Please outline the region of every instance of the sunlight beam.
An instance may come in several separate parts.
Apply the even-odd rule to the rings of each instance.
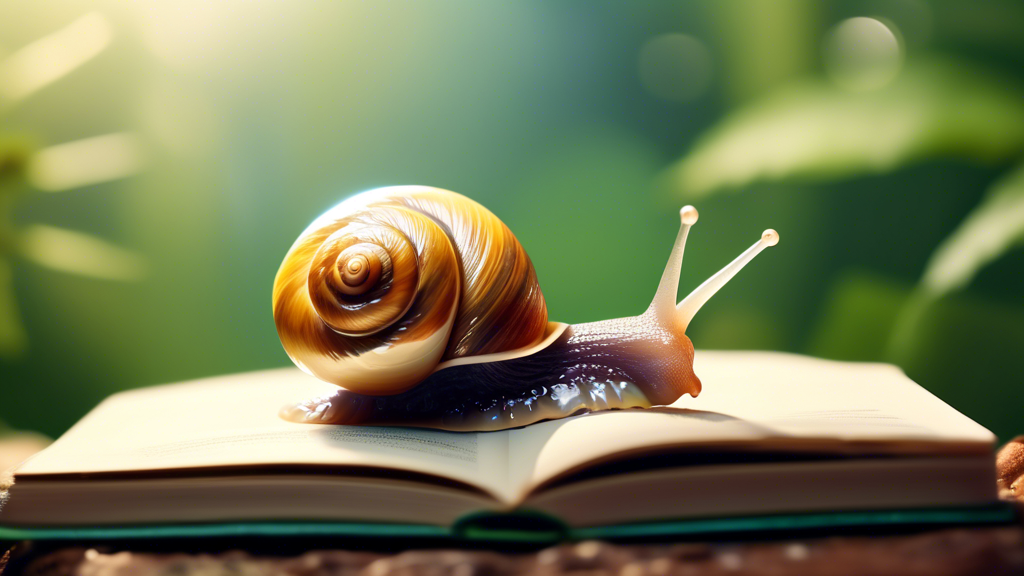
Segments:
[[[84,139],[53,146],[40,150],[29,161],[27,176],[32,185],[42,190],[51,192],[67,190],[126,177],[134,174],[141,170],[144,162],[141,142],[131,133],[114,133]]]
[[[19,248],[24,257],[42,266],[58,271],[107,280],[130,281],[139,280],[146,275],[146,264],[143,258],[136,253],[87,234],[43,225],[34,225],[25,229],[20,236]]]
[[[112,39],[112,25],[102,14],[94,12],[82,16],[67,26],[17,50],[0,63],[0,98],[8,102],[17,102],[68,74],[103,51]]]

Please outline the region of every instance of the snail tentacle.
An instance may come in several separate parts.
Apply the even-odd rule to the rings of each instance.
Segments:
[[[774,246],[779,242],[779,234],[774,229],[767,229],[762,234],[761,238],[739,256],[695,289],[677,305],[679,320],[682,324],[684,330],[703,305],[720,289],[727,283],[745,266],[767,247]]]

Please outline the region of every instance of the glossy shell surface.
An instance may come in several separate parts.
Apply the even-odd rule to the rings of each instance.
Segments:
[[[397,394],[424,380],[442,361],[527,347],[542,339],[547,325],[547,309],[530,259],[511,231],[486,208],[464,196],[446,190],[417,186],[404,186],[371,190],[340,203],[313,222],[298,238],[286,256],[275,279],[273,295],[274,318],[284,349],[297,365],[314,376],[365,395]]]

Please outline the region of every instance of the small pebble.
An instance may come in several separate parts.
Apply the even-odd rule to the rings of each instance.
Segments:
[[[583,559],[589,560],[597,557],[601,550],[601,546],[599,542],[595,541],[585,541],[576,545],[575,552],[577,556]]]
[[[544,565],[551,565],[557,563],[560,558],[560,554],[558,548],[549,548],[540,552],[537,556],[538,563]]]
[[[805,544],[798,543],[787,545],[784,551],[786,558],[795,561],[801,561],[806,560],[809,556],[809,549]]]
[[[742,566],[743,562],[742,558],[739,553],[730,551],[722,553],[718,556],[718,561],[720,562],[724,569],[731,571],[739,570]]]
[[[654,560],[650,564],[650,568],[652,573],[659,576],[668,574],[672,566],[671,560],[667,558],[659,558]]]
[[[392,568],[392,564],[387,558],[382,558],[371,563],[365,569],[366,573],[372,576],[383,576],[390,572]]]

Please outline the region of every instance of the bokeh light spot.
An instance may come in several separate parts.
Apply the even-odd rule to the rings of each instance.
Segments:
[[[927,45],[931,40],[934,33],[935,21],[934,8],[925,0],[868,0],[861,6],[863,13],[875,14],[876,18],[887,23],[892,22],[894,32],[898,30],[897,36],[902,42],[904,48]]]
[[[824,61],[826,72],[837,85],[850,90],[861,91],[875,90],[886,85],[896,77],[902,67],[903,59],[903,49],[895,31],[881,21],[873,18],[863,17],[855,17],[843,21],[831,30],[826,38],[824,46]]]
[[[695,100],[704,94],[711,85],[713,69],[713,61],[710,51],[700,40],[684,34],[672,33],[658,36],[646,42],[640,50],[639,61],[639,74],[641,82],[648,91],[662,99],[679,102]]]

